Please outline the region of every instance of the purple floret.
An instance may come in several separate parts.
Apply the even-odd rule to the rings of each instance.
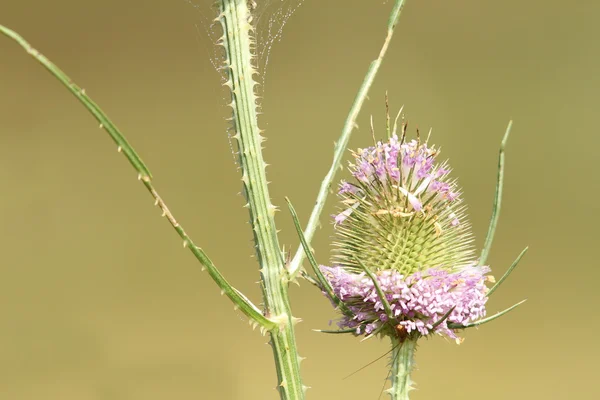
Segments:
[[[485,304],[487,300],[486,274],[490,271],[488,267],[473,267],[464,268],[455,272],[433,268],[423,272],[417,272],[405,278],[397,270],[382,270],[376,272],[376,279],[390,306],[395,320],[409,332],[417,331],[422,335],[437,333],[457,340],[455,332],[447,327],[447,323],[442,323],[432,330],[433,324],[439,320],[454,306],[454,309],[447,318],[448,323],[466,324],[484,317],[486,313]],[[366,274],[349,272],[342,268],[321,266],[322,271],[333,288],[335,295],[343,301],[353,313],[354,317],[345,317],[337,324],[342,328],[356,328],[356,335],[369,334],[387,322],[388,318],[385,312],[384,307],[372,281]]]
[[[442,201],[450,203],[458,199],[458,193],[454,189],[453,183],[446,181],[449,170],[444,164],[436,165],[434,161],[438,151],[416,140],[401,144],[396,135],[387,142],[378,142],[376,146],[360,149],[355,154],[356,162],[351,167],[352,175],[364,185],[371,186],[374,182],[387,183],[397,187],[397,191],[408,199],[412,210],[419,213],[422,209],[423,199],[434,195],[433,202],[430,198],[430,203],[436,203]],[[349,194],[360,194],[360,190],[355,186],[344,181],[339,188],[338,195],[343,196]],[[353,210],[346,209],[347,215],[341,215],[336,218],[336,224],[343,222]]]

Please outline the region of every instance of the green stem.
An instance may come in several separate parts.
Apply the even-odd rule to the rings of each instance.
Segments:
[[[328,297],[333,301],[337,308],[339,308],[342,313],[352,318],[354,315],[350,309],[337,297],[329,282],[321,271],[311,250],[305,240],[297,214],[289,199],[286,196],[286,202],[288,203],[288,207],[292,216],[294,224],[302,246],[306,254],[310,264],[317,279],[318,287],[327,294]]]
[[[414,367],[414,354],[418,336],[409,336],[402,343],[398,337],[392,337],[392,349],[391,381],[392,383],[391,388],[387,391],[390,395],[392,400],[409,400],[409,392],[413,389],[412,382],[410,375]]]
[[[233,118],[235,133],[234,137],[237,141],[241,166],[243,172],[242,181],[249,211],[260,268],[266,317],[279,323],[277,327],[269,331],[278,377],[278,389],[282,399],[304,399],[304,390],[300,376],[299,357],[297,353],[293,325],[299,320],[292,317],[288,294],[288,281],[283,257],[278,241],[274,217],[276,207],[271,204],[266,177],[266,164],[263,159],[261,146],[262,138],[258,127],[254,76],[257,72],[255,67],[254,40],[251,35],[252,27],[249,21],[250,15],[246,0],[221,0],[219,19],[223,28],[223,37],[221,43],[225,49],[225,67],[228,79],[225,85],[231,89]]]
[[[0,32],[15,41],[44,67],[68,89],[100,123],[100,127],[108,133],[118,146],[118,151],[123,153],[138,173],[138,177],[155,199],[155,204],[162,209],[162,215],[166,217],[183,241],[184,247],[187,247],[207,270],[212,279],[216,282],[223,294],[227,295],[237,308],[250,318],[251,322],[259,325],[265,329],[272,329],[277,325],[265,317],[260,310],[241,293],[233,287],[229,283],[221,274],[203,250],[195,244],[182,227],[176,220],[152,184],[152,176],[148,168],[116,126],[92,99],[59,68],[43,55],[29,44],[25,39],[15,32],[1,25]]]
[[[355,98],[346,120],[340,137],[335,145],[333,162],[330,168],[321,184],[314,207],[304,233],[308,244],[310,245],[316,229],[334,178],[341,165],[342,158],[350,138],[352,131],[356,126],[356,119],[365,100],[386,53],[393,35],[394,31],[399,19],[405,0],[396,0],[389,18],[387,26],[387,34],[384,43],[377,58],[371,62],[369,68],[361,86]],[[291,278],[293,278],[298,274],[305,255],[302,247],[300,245],[288,269]]]

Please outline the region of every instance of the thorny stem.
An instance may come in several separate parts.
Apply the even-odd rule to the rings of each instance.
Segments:
[[[299,363],[293,325],[299,320],[292,316],[288,297],[288,281],[283,256],[278,241],[274,218],[276,207],[271,204],[268,190],[265,170],[267,166],[263,159],[261,146],[262,138],[258,127],[254,76],[257,72],[255,68],[254,40],[252,36],[253,29],[246,0],[221,0],[219,17],[223,30],[222,44],[225,50],[225,68],[228,79],[225,84],[231,91],[234,129],[239,151],[240,162],[243,172],[242,181],[249,211],[260,268],[265,312],[268,318],[278,322],[278,326],[270,331],[270,342],[274,355],[278,379],[277,388],[283,400],[303,400],[305,387],[301,383]]]
[[[410,375],[414,367],[414,354],[416,347],[418,336],[408,336],[403,342],[395,336],[391,336],[393,352],[392,350],[391,381],[391,388],[386,391],[390,395],[392,400],[409,400],[409,391],[413,390],[412,382]]]
[[[398,22],[405,0],[396,0],[389,18],[387,28],[387,34],[385,40],[378,56],[370,65],[366,75],[353,103],[344,125],[341,135],[335,146],[333,162],[330,168],[321,184],[314,207],[304,233],[308,244],[310,245],[315,232],[335,175],[337,171],[340,167],[343,155],[349,141],[352,131],[355,127],[357,117],[364,102],[389,46],[391,40],[396,26]],[[302,246],[300,246],[289,266],[288,270],[291,280],[298,274],[305,255]]]
[[[118,146],[118,151],[123,153],[138,173],[138,177],[155,199],[155,204],[162,208],[162,215],[166,217],[176,231],[183,240],[184,247],[188,247],[201,264],[206,269],[213,280],[217,283],[223,294],[227,295],[237,308],[250,318],[250,323],[259,325],[264,329],[273,329],[277,324],[265,317],[260,310],[224,278],[203,250],[195,244],[171,213],[153,186],[151,173],[147,167],[120,131],[92,99],[88,97],[84,90],[74,83],[64,72],[28,43],[25,39],[15,32],[1,25],[0,32],[15,41],[22,47],[66,87],[84,106],[96,119],[100,123],[100,127],[107,131]]]

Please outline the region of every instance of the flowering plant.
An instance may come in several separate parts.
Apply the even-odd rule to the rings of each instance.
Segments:
[[[349,333],[367,338],[377,335],[390,337],[392,342],[391,387],[388,392],[393,399],[407,399],[412,386],[410,375],[414,365],[413,356],[418,338],[436,333],[462,343],[457,331],[494,320],[523,302],[485,319],[487,298],[511,272],[525,253],[525,249],[502,278],[490,290],[485,282],[495,282],[488,266],[484,265],[497,223],[503,175],[504,157],[503,150],[511,127],[509,123],[501,148],[499,175],[494,212],[484,250],[478,260],[475,256],[471,228],[456,180],[450,178],[450,169],[447,162],[435,163],[440,151],[428,145],[429,137],[423,144],[417,132],[417,139],[406,142],[406,124],[402,125],[401,138],[397,137],[397,123],[390,133],[388,116],[388,141],[375,141],[373,146],[353,152],[354,162],[349,165],[354,181],[342,181],[339,186],[340,212],[333,216],[336,229],[333,266],[316,265],[297,222],[297,229],[319,281],[317,285],[342,314],[338,331],[321,330],[327,333]]]
[[[510,124],[501,148],[498,183],[494,211],[484,249],[478,260],[474,255],[470,230],[456,183],[449,178],[448,165],[434,163],[439,151],[418,139],[406,142],[406,124],[402,125],[401,136],[388,125],[387,140],[375,142],[374,146],[355,152],[355,163],[350,167],[355,180],[340,184],[341,211],[335,216],[336,231],[335,252],[332,266],[319,266],[309,248],[336,172],[339,168],[358,114],[387,51],[405,1],[395,0],[388,22],[385,40],[377,57],[370,65],[347,118],[336,146],[332,164],[321,185],[315,206],[304,231],[292,206],[288,202],[301,243],[293,259],[287,264],[280,246],[274,216],[276,207],[271,203],[262,152],[263,137],[259,128],[255,77],[257,73],[254,10],[257,2],[244,0],[219,0],[217,20],[222,25],[223,67],[226,77],[224,85],[230,90],[233,128],[242,172],[243,187],[251,222],[260,269],[263,306],[259,307],[229,283],[202,248],[195,243],[176,219],[155,188],[150,170],[117,127],[91,98],[61,70],[14,31],[0,25],[0,33],[14,40],[61,82],[84,106],[110,136],[137,172],[137,176],[181,239],[184,247],[189,249],[221,290],[248,319],[251,324],[270,338],[277,375],[277,389],[282,399],[304,399],[306,387],[302,382],[294,326],[300,319],[293,316],[288,295],[288,284],[301,276],[322,290],[342,314],[337,332],[371,337],[379,334],[392,338],[392,386],[389,392],[394,399],[408,398],[413,353],[418,338],[435,333],[458,339],[457,331],[489,321],[511,309],[484,319],[486,300],[516,265],[523,253],[503,277],[489,290],[484,283],[490,279],[485,263],[492,241],[500,207],[503,169],[503,151]],[[314,278],[301,267],[306,255],[314,272]]]

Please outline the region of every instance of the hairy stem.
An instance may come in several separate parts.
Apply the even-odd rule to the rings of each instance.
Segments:
[[[297,352],[293,324],[299,320],[292,317],[288,294],[288,281],[282,253],[278,241],[274,218],[276,207],[271,204],[266,177],[266,164],[263,159],[261,146],[262,138],[258,127],[254,76],[257,72],[255,67],[254,40],[252,36],[253,28],[250,23],[250,16],[246,0],[221,0],[219,20],[223,29],[222,44],[225,50],[225,68],[228,79],[225,85],[231,89],[234,136],[238,144],[240,161],[243,173],[242,180],[250,216],[260,269],[266,317],[278,322],[278,326],[270,331],[270,342],[274,355],[278,379],[277,388],[282,399],[304,399],[304,389],[300,377],[299,358]]]
[[[392,345],[393,349],[392,354],[391,377],[392,387],[387,391],[390,395],[392,400],[409,400],[409,392],[413,389],[412,382],[410,375],[414,367],[414,354],[416,347],[417,337],[410,336],[402,342],[397,337],[392,337]]]
[[[351,136],[352,131],[356,125],[356,120],[386,53],[393,35],[394,31],[399,19],[405,0],[396,0],[389,18],[387,28],[387,34],[385,40],[377,58],[372,61],[363,82],[358,91],[346,120],[341,134],[335,146],[333,162],[321,184],[314,207],[304,233],[308,244],[310,245],[315,232],[335,175],[340,168],[343,155]],[[302,247],[300,245],[288,269],[289,273],[292,278],[298,274],[305,255]]]

